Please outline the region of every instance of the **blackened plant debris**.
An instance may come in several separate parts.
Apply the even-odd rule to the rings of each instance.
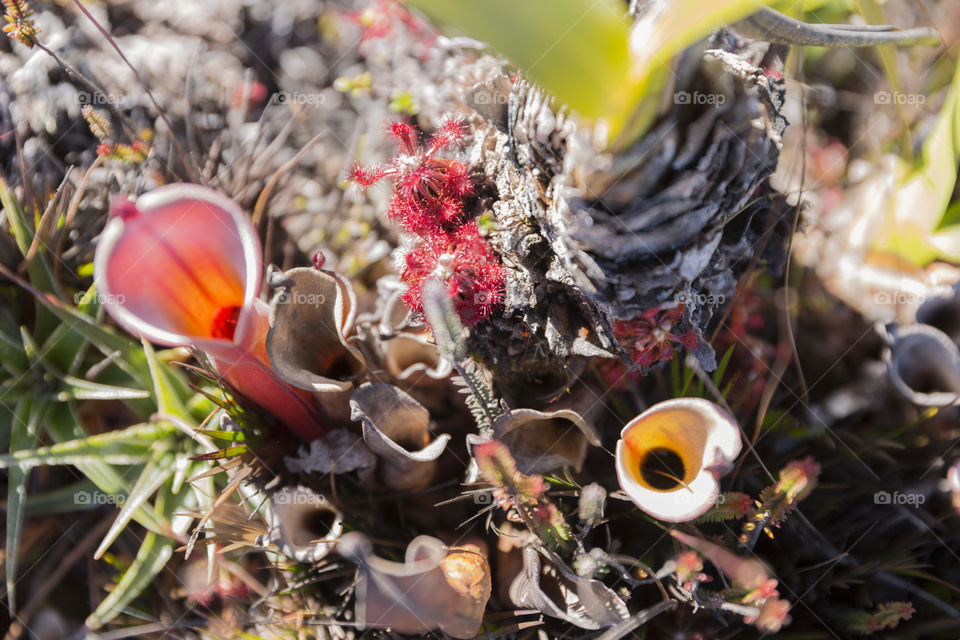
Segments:
[[[579,357],[615,356],[644,369],[671,356],[678,347],[688,348],[708,371],[716,366],[713,350],[704,338],[719,312],[731,301],[739,278],[759,260],[775,274],[782,268],[792,211],[766,180],[776,166],[785,121],[780,113],[786,87],[781,76],[784,48],[718,36],[707,45],[725,52],[740,65],[730,69],[694,48],[679,63],[675,105],[637,145],[612,158],[598,156],[589,135],[561,110],[557,112],[539,90],[520,79],[496,78],[473,88],[473,95],[499,95],[508,107],[503,120],[486,120],[472,135],[471,157],[480,157],[480,170],[495,186],[499,198],[492,208],[497,229],[490,241],[506,268],[504,312],[474,332],[474,346],[486,362],[507,371],[516,367],[515,353],[527,353],[530,342],[545,345],[549,359],[569,365]],[[677,331],[638,351],[635,333],[624,328],[649,323],[657,309],[676,316]],[[714,97],[708,105],[683,98],[697,92]],[[487,116],[493,115],[468,94],[468,103]]]

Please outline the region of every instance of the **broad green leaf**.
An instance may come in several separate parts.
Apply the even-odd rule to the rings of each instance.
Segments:
[[[879,247],[906,258],[919,266],[938,258],[960,261],[960,230],[942,227],[942,222],[950,210],[949,205],[956,182],[960,157],[960,65],[957,65],[950,90],[933,129],[923,145],[919,162],[914,168],[903,162],[905,176],[894,191],[884,231],[880,234]]]
[[[638,82],[632,77],[627,37],[629,26],[624,4],[616,0],[528,0],[520,2],[513,0],[485,0],[481,2],[452,2],[448,0],[414,0],[410,3],[441,24],[452,26],[469,36],[488,43],[511,60],[552,95],[585,117],[592,119],[611,117],[626,120],[638,98]]]
[[[8,490],[6,514],[6,585],[9,609],[15,611],[15,591],[17,560],[23,516],[23,508],[26,495],[26,481],[29,470],[19,467],[10,469],[8,476]],[[39,425],[50,406],[45,403],[28,399],[19,401],[13,412],[13,420],[11,431],[11,448],[34,448],[39,436]]]
[[[674,56],[721,25],[731,23],[770,3],[753,0],[671,0],[658,21],[643,32],[632,31],[625,3],[614,0],[487,0],[481,2],[452,2],[448,0],[411,0],[410,4],[421,10],[440,25],[487,43],[509,59],[550,94],[585,118],[604,121],[608,129],[608,139],[619,146],[640,136],[653,120],[660,90],[664,85]]]
[[[94,559],[99,559],[129,523],[136,511],[156,492],[159,487],[171,477],[174,471],[173,464],[176,458],[171,454],[157,454],[147,465],[141,473],[137,481],[127,497],[119,513],[94,554]]]
[[[124,572],[116,586],[86,620],[86,626],[91,629],[98,629],[121,613],[125,607],[145,589],[171,558],[175,544],[172,540],[160,536],[152,532],[147,532],[136,557],[130,567]]]

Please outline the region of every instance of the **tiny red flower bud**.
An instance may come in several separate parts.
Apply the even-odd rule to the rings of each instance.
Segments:
[[[322,269],[325,263],[325,255],[320,251],[318,251],[313,254],[312,259],[312,263],[315,269],[319,270]]]

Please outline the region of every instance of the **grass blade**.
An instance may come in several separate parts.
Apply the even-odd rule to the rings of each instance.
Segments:
[[[86,626],[91,629],[98,629],[121,613],[125,607],[145,589],[171,558],[175,542],[148,531],[134,561],[121,577],[117,585],[86,620]]]
[[[104,553],[129,523],[137,510],[142,505],[173,475],[175,467],[173,454],[157,455],[145,467],[126,499],[120,512],[101,542],[94,554],[94,559],[100,559]]]
[[[15,591],[17,556],[23,517],[28,470],[21,467],[10,468],[8,479],[8,492],[6,516],[6,585],[9,609],[15,611]],[[39,437],[39,425],[47,411],[49,405],[26,398],[17,404],[13,412],[13,421],[11,433],[11,446],[15,448],[33,448]]]

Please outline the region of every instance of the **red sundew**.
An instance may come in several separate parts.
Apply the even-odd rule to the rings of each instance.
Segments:
[[[419,132],[409,121],[390,121],[387,130],[399,153],[387,165],[365,168],[357,164],[348,171],[347,179],[362,188],[369,187],[385,178],[391,178],[395,183],[393,196],[388,213],[406,230],[423,236],[439,230],[453,230],[464,217],[464,199],[473,192],[473,184],[467,167],[458,161],[435,156],[441,151],[453,148],[461,144],[466,134],[466,128],[459,119],[450,119],[441,124],[425,145]]]
[[[407,254],[401,278],[408,286],[403,300],[416,312],[422,313],[422,286],[427,279],[434,278],[444,283],[462,321],[468,325],[472,325],[489,316],[502,300],[504,281],[503,269],[498,260],[481,236],[475,223],[471,222],[464,225],[454,233],[436,233],[425,238],[417,248]]]
[[[390,121],[387,126],[387,131],[391,139],[400,151],[409,155],[416,155],[420,142],[420,132],[405,118],[400,121]]]
[[[345,17],[359,26],[362,30],[361,43],[380,38],[384,38],[394,35],[399,35],[403,30],[407,31],[419,41],[420,48],[419,57],[425,60],[430,49],[435,44],[436,34],[429,25],[409,12],[397,0],[376,0],[371,6],[359,11],[345,12]]]
[[[692,348],[700,342],[692,330],[676,334],[675,324],[681,321],[685,305],[664,309],[657,307],[646,311],[631,321],[615,321],[614,331],[618,339],[631,353],[632,360],[642,367],[649,367],[659,362],[672,359],[676,346]]]

